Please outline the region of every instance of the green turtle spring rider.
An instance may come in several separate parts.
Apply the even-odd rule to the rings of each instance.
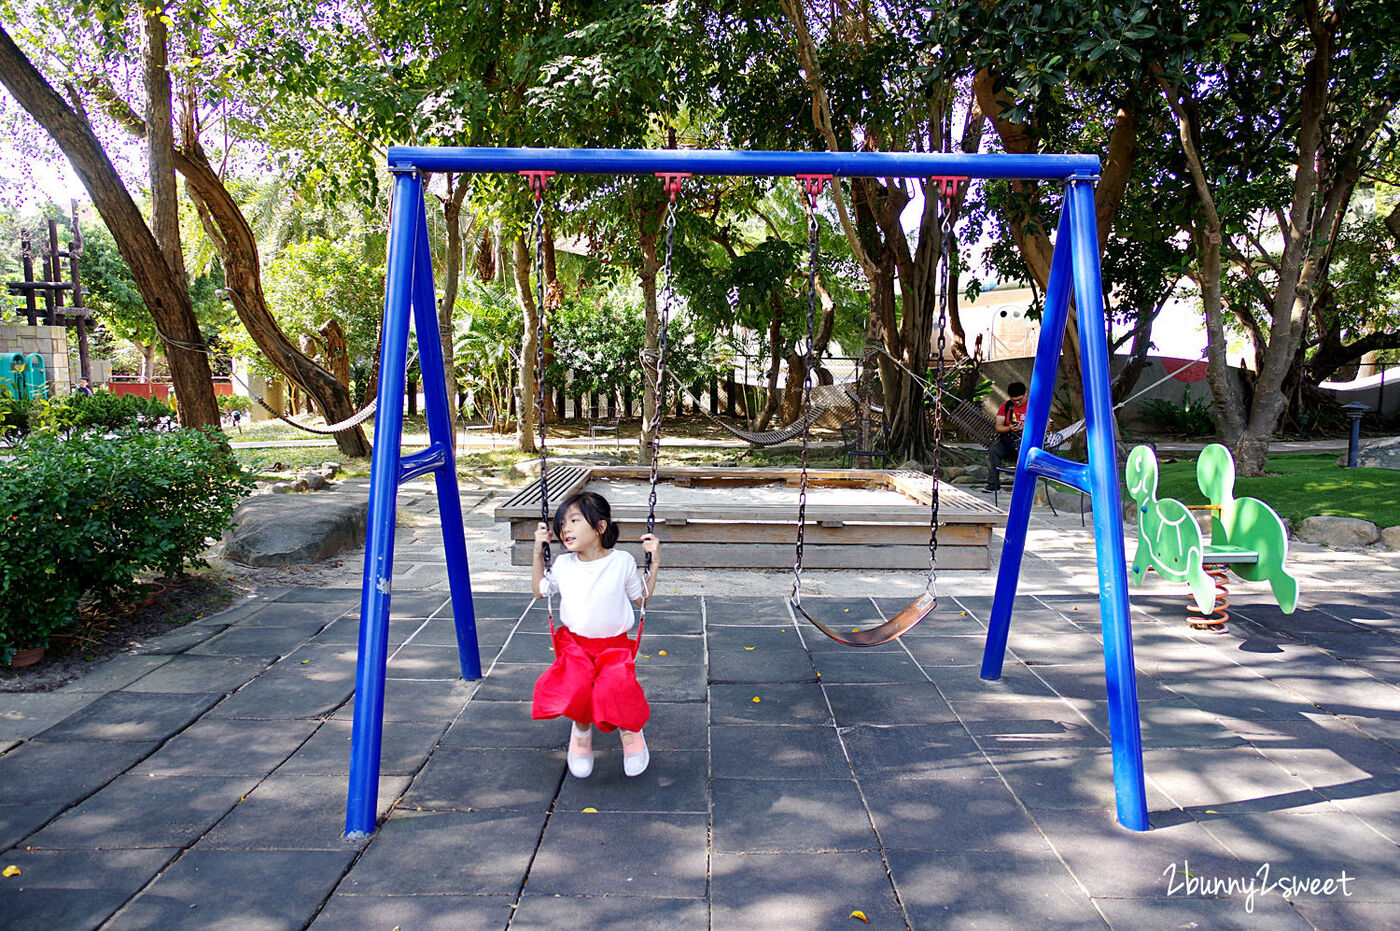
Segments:
[[[1211,513],[1211,538],[1207,544],[1190,508],[1173,498],[1157,498],[1158,468],[1152,448],[1138,445],[1129,455],[1125,471],[1128,492],[1138,506],[1138,546],[1129,572],[1133,581],[1141,584],[1149,567],[1171,581],[1186,582],[1191,592],[1190,611],[1201,616],[1191,621],[1191,627],[1224,631],[1228,616],[1227,568],[1244,580],[1267,581],[1283,613],[1292,613],[1297,605],[1298,581],[1283,567],[1287,553],[1287,535],[1280,517],[1265,503],[1255,498],[1234,498],[1235,467],[1229,449],[1216,443],[1203,448],[1197,463],[1197,485],[1210,503],[1202,507]]]

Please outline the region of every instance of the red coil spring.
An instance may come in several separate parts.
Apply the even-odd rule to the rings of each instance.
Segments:
[[[1192,599],[1188,601],[1187,612],[1199,616],[1188,621],[1190,627],[1194,629],[1224,632],[1229,618],[1228,583],[1227,568],[1223,565],[1205,565],[1204,570],[1215,582],[1215,601],[1209,613],[1201,612]]]

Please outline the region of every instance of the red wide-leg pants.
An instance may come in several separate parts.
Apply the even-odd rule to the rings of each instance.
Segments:
[[[565,716],[580,725],[594,725],[605,733],[619,728],[630,731],[641,730],[649,718],[650,709],[635,673],[635,642],[624,635],[607,638],[584,638],[560,624],[553,633],[555,660],[536,682],[533,697],[532,717],[537,720]]]

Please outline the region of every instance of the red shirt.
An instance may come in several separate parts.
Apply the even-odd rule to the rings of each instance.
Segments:
[[[1002,420],[1009,425],[1024,423],[1028,402],[1028,396],[1017,400],[1009,400],[1003,403],[998,411],[998,418]]]

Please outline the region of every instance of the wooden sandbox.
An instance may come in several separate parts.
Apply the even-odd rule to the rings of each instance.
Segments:
[[[659,469],[655,533],[663,542],[662,559],[664,566],[695,568],[788,568],[794,563],[799,469],[673,467]],[[809,470],[804,557],[806,567],[833,569],[925,569],[928,565],[930,478],[919,471]],[[551,510],[568,495],[580,490],[596,491],[608,499],[623,536],[620,545],[641,559],[638,537],[645,531],[649,471],[643,468],[558,465],[548,469]],[[991,527],[1005,525],[1006,514],[988,502],[941,482],[938,566],[944,569],[988,569]],[[540,517],[540,483],[537,479],[494,510],[496,522],[511,522],[512,565],[530,565],[533,535]]]

